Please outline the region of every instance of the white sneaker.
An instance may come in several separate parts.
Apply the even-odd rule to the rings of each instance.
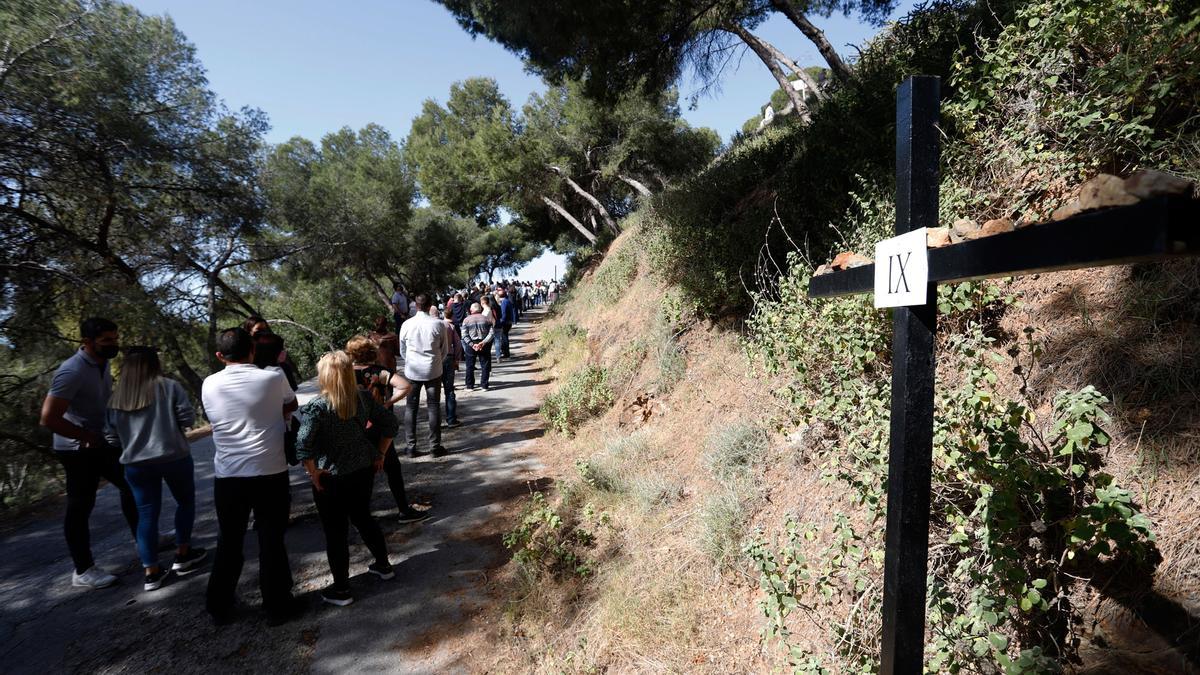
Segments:
[[[93,566],[81,574],[73,573],[72,578],[72,585],[76,587],[86,587],[94,589],[104,588],[112,585],[117,581],[117,577],[104,571],[97,567]]]

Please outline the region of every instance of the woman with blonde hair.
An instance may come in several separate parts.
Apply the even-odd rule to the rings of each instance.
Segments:
[[[179,383],[163,376],[157,350],[152,347],[127,347],[122,361],[120,375],[109,403],[105,435],[110,444],[123,448],[120,460],[138,508],[137,549],[145,571],[144,591],[158,590],[171,570],[183,576],[194,571],[207,555],[205,549],[190,546],[195,510],[194,467],[189,445],[183,431],[195,421],[195,414],[187,394]],[[162,486],[165,481],[176,503],[175,522],[176,558],[170,570],[162,569],[158,559],[159,534],[158,526],[162,505]]]
[[[397,402],[407,397],[412,385],[402,376],[387,369],[378,363],[377,347],[371,338],[360,335],[352,338],[346,343],[346,351],[352,360],[356,382],[359,389],[366,392],[390,412]],[[428,510],[422,511],[413,508],[408,501],[403,479],[401,463],[397,455],[392,437],[387,437],[387,447],[384,458],[383,471],[387,477],[388,484],[397,505],[400,523],[411,523],[427,519],[430,514]],[[373,427],[366,432],[373,444],[380,440],[378,429]]]
[[[343,607],[353,602],[349,581],[349,524],[353,524],[375,559],[367,570],[385,580],[395,576],[388,558],[384,537],[369,508],[375,475],[382,469],[386,452],[399,427],[394,414],[357,386],[352,360],[346,352],[340,350],[323,355],[317,365],[320,394],[301,408],[302,421],[297,440],[297,454],[310,478],[314,500],[326,539],[328,560],[334,583],[320,592],[324,601]]]

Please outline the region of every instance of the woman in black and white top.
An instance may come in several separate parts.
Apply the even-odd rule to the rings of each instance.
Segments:
[[[383,579],[390,579],[395,575],[388,558],[384,537],[369,508],[375,475],[382,469],[387,448],[399,427],[394,415],[356,385],[352,361],[343,350],[323,355],[318,364],[318,379],[320,394],[300,409],[302,421],[297,440],[297,454],[311,480],[313,497],[326,539],[327,557],[334,582],[320,593],[324,601],[341,606],[354,602],[349,585],[349,524],[353,524],[375,559],[368,570]],[[368,427],[378,430],[377,441],[368,436]]]

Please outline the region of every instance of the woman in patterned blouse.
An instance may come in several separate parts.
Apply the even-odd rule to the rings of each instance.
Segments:
[[[375,559],[367,570],[385,580],[394,578],[394,571],[388,559],[384,537],[369,508],[375,474],[381,469],[389,443],[398,431],[398,422],[393,414],[357,387],[352,362],[346,352],[340,350],[323,355],[318,364],[319,395],[299,410],[303,420],[297,437],[297,453],[312,481],[313,495],[326,540],[328,560],[334,583],[320,593],[325,601],[340,606],[350,605],[354,601],[349,585],[349,524],[353,524]]]

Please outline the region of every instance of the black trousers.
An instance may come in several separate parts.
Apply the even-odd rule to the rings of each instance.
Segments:
[[[411,507],[407,498],[402,471],[401,463],[393,443],[389,445],[384,462],[384,470],[389,488],[396,502],[398,509],[401,514],[408,512]]]
[[[263,599],[263,608],[269,613],[284,613],[288,611],[293,582],[284,538],[289,512],[289,482],[287,472],[265,476],[214,478],[214,499],[219,529],[218,544],[207,588],[206,607],[213,615],[228,613],[233,607],[236,589],[244,563],[244,542],[250,515],[254,513],[259,549],[259,585]]]
[[[326,476],[322,483],[324,489],[320,491],[313,487],[313,496],[325,536],[327,557],[335,587],[345,588],[349,579],[349,525],[353,524],[377,563],[389,565],[384,537],[370,510],[370,503],[374,480],[373,468],[369,467],[343,476]]]
[[[67,497],[67,505],[64,520],[64,535],[77,573],[83,573],[94,565],[90,542],[89,520],[94,507],[100,479],[103,478],[119,490],[122,513],[136,542],[138,515],[136,504],[124,474],[124,467],[119,463],[120,449],[107,447],[55,453],[64,468]]]

